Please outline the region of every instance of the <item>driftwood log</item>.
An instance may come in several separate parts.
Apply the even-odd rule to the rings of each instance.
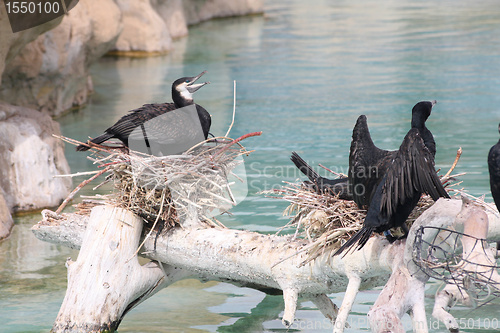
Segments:
[[[403,313],[411,314],[416,332],[427,332],[424,304],[424,287],[427,277],[412,264],[413,238],[417,227],[421,225],[447,226],[452,224],[461,208],[461,201],[442,199],[419,217],[412,228],[408,242],[400,241],[390,244],[381,236],[373,236],[362,250],[339,257],[325,253],[306,265],[300,265],[307,257],[307,251],[300,252],[308,243],[287,236],[265,235],[248,231],[235,230],[218,227],[208,228],[192,220],[188,228],[175,228],[160,236],[154,249],[154,237],[146,239],[138,254],[153,261],[140,267],[136,254],[143,236],[141,219],[126,210],[107,205],[94,207],[90,217],[76,214],[58,214],[48,211],[43,211],[43,220],[32,228],[36,238],[81,250],[76,262],[68,261],[68,290],[53,328],[53,332],[79,332],[115,330],[126,313],[132,308],[162,288],[180,279],[194,277],[204,280],[222,281],[270,292],[282,291],[285,303],[282,321],[287,328],[294,322],[298,296],[310,299],[326,317],[334,322],[334,332],[342,332],[358,290],[386,285],[368,316],[373,332],[387,332],[387,327],[399,327]],[[489,214],[489,238],[500,241],[500,222],[497,215]],[[339,310],[326,295],[342,291],[347,292]]]
[[[479,283],[479,285],[487,285],[488,292],[494,292],[498,295],[500,287],[500,276],[497,270],[496,258],[497,252],[496,246],[490,247],[484,239],[488,239],[488,232],[490,219],[484,210],[476,205],[471,201],[464,198],[461,211],[457,214],[454,226],[458,226],[463,227],[464,234],[461,238],[462,252],[461,256],[462,260],[457,264],[457,270],[452,273],[453,279],[458,283],[452,284],[447,284],[442,290],[437,293],[432,315],[437,319],[445,324],[446,328],[451,332],[459,332],[460,326],[458,322],[447,310],[458,302],[470,307],[477,307],[477,289],[473,282]]]

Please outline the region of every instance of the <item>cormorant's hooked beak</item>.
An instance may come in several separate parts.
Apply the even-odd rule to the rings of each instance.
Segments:
[[[207,82],[196,84],[194,84],[198,79],[206,73],[206,71],[203,71],[203,72],[196,76],[191,78],[189,83],[186,85],[186,89],[191,93],[193,93],[205,85],[210,83],[211,82]]]
[[[432,106],[435,106],[433,105],[437,104],[437,100],[432,100],[434,101],[431,101]]]

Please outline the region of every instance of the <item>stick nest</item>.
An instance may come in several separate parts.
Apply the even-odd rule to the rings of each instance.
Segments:
[[[306,260],[301,264],[304,265],[326,252],[335,251],[362,227],[366,214],[366,210],[360,209],[354,201],[344,200],[329,192],[319,193],[315,191],[308,185],[304,183],[297,183],[283,182],[286,184],[280,188],[265,192],[269,197],[288,201],[290,205],[285,209],[283,215],[290,217],[290,221],[281,229],[295,229],[295,238],[303,238],[309,240],[309,245],[304,248],[308,253]],[[433,205],[434,201],[428,195],[423,195],[406,222],[409,229],[413,223],[422,213]],[[450,195],[457,190],[454,187],[462,183],[453,178],[464,174],[449,176],[456,163],[441,180]],[[397,229],[391,229],[391,233],[395,236],[402,236],[401,231]]]
[[[239,156],[251,153],[238,142],[247,137],[261,134],[258,132],[245,135],[235,140],[227,138],[217,138],[216,142],[202,142],[180,155],[174,155],[157,157],[132,151],[127,152],[102,146],[96,147],[89,158],[102,169],[98,174],[107,173],[106,179],[94,189],[106,183],[113,182],[114,192],[104,196],[94,196],[76,206],[78,214],[88,214],[94,205],[107,203],[130,210],[144,219],[151,229],[158,228],[166,230],[185,223],[201,223],[205,226],[223,226],[211,217],[226,211],[236,204],[228,180],[234,168],[243,161]]]

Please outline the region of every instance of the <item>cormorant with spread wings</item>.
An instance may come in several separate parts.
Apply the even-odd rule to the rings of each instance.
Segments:
[[[449,198],[434,168],[434,158],[436,151],[435,141],[432,134],[425,125],[435,102],[424,101],[416,104],[412,111],[412,117],[411,128],[405,137],[399,149],[395,151],[388,151],[380,149],[374,145],[367,124],[366,116],[361,115],[358,119],[353,131],[349,160],[349,180],[354,201],[361,208],[367,209],[367,215],[360,230],[336,251],[334,256],[352,248],[361,249],[366,243],[373,232],[384,232],[395,227],[402,227],[407,235],[408,231],[404,223],[424,192],[437,201],[440,197]],[[395,239],[391,236],[386,234],[390,242]]]

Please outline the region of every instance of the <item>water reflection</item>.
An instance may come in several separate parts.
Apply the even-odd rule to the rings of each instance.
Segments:
[[[32,234],[30,227],[39,219],[39,215],[28,215],[15,218],[16,224],[11,235],[7,240],[0,243],[0,323],[2,323],[2,332],[38,332],[42,329],[49,330],[56,316],[63,298],[66,285],[66,269],[64,265],[65,259],[70,256],[76,258],[77,252],[67,248],[40,241]]]

